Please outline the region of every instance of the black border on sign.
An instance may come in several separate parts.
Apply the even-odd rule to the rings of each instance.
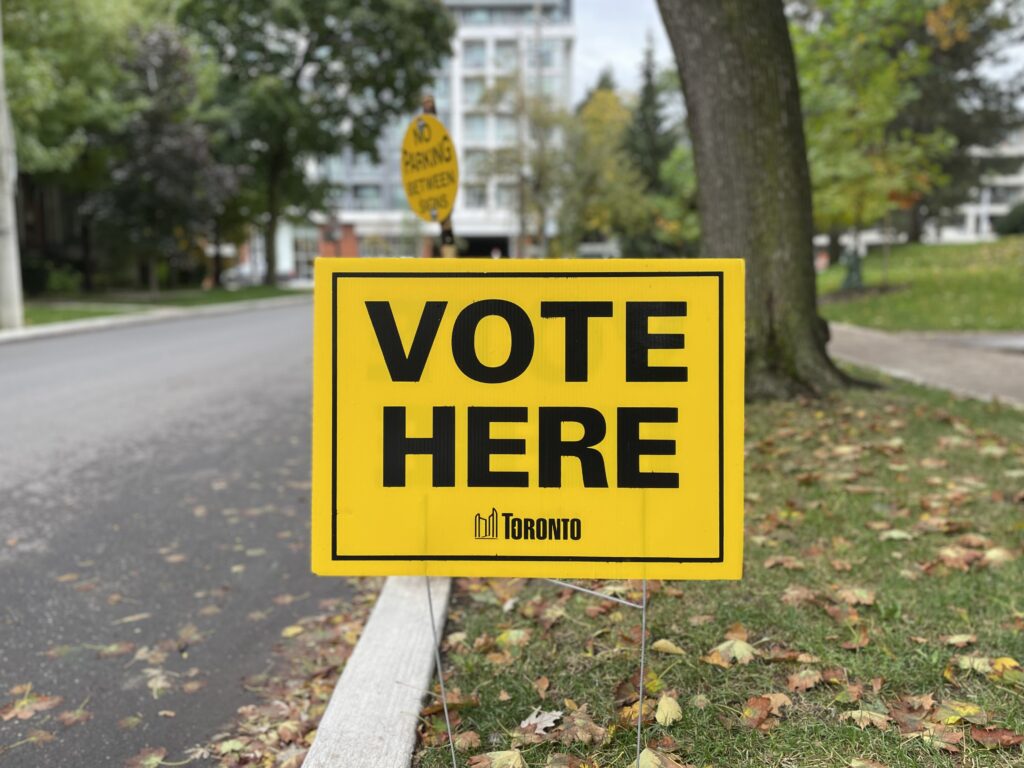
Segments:
[[[471,561],[496,562],[519,561],[560,562],[629,562],[652,563],[719,563],[724,561],[724,278],[723,271],[673,271],[599,272],[332,272],[331,277],[332,329],[332,366],[331,375],[332,409],[331,505],[332,561]],[[629,278],[653,276],[670,277],[715,277],[718,281],[718,339],[719,343],[718,366],[718,383],[719,405],[718,411],[719,501],[718,529],[719,551],[717,557],[687,557],[679,558],[655,557],[542,556],[534,555],[337,555],[337,399],[338,326],[337,321],[338,278],[541,278],[606,277]]]

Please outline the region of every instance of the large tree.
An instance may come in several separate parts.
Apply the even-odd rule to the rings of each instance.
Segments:
[[[827,325],[818,317],[812,255],[813,228],[810,184],[794,55],[781,0],[659,0],[660,10],[675,51],[688,112],[687,121],[694,149],[703,256],[746,259],[746,376],[748,397],[780,397],[802,392],[821,392],[847,381],[826,355]]]
[[[619,233],[638,233],[648,222],[649,202],[645,195],[645,184],[640,172],[632,163],[622,143],[631,118],[630,112],[616,93],[613,81],[602,73],[601,78],[578,109],[576,120],[568,124],[565,133],[565,177],[560,196],[559,235],[562,254],[573,255],[581,242],[605,240]]]
[[[93,196],[91,205],[102,225],[117,232],[120,248],[144,267],[151,291],[158,288],[158,268],[163,264],[172,278],[184,263],[183,257],[212,232],[214,220],[235,190],[234,170],[215,161],[207,128],[198,119],[198,85],[193,55],[178,29],[159,24],[150,31],[135,34],[135,51],[122,65],[129,77],[121,99],[137,104],[138,110],[119,132],[111,138],[110,187]]]
[[[919,198],[946,180],[939,164],[952,147],[952,137],[940,129],[924,132],[896,125],[897,115],[920,94],[914,81],[929,69],[929,50],[907,43],[922,14],[919,0],[818,0],[801,15],[795,15],[792,30],[801,86],[801,97],[813,188],[815,220],[819,230],[835,236],[842,230],[858,230],[879,221],[904,201]]]
[[[904,43],[928,51],[928,65],[914,76],[915,97],[905,102],[893,124],[894,131],[910,130],[921,135],[941,130],[954,138],[953,148],[941,161],[941,170],[949,183],[925,192],[911,210],[907,229],[912,240],[919,239],[925,221],[966,200],[984,172],[994,170],[1009,172],[1017,170],[1012,160],[1008,165],[981,156],[975,149],[994,146],[1022,121],[1021,98],[1024,93],[1024,72],[1014,54],[1024,37],[1024,4],[1019,0],[933,0],[928,3],[917,3],[917,18]]]
[[[381,131],[389,122],[416,107],[420,90],[431,82],[440,63],[449,52],[454,24],[439,0],[291,0],[285,3],[262,0],[186,0],[181,11],[181,21],[197,32],[221,67],[221,101],[230,106],[238,121],[238,142],[247,149],[252,180],[261,191],[267,259],[267,284],[276,282],[276,232],[279,219],[290,207],[309,208],[320,205],[322,190],[311,182],[306,171],[310,160],[341,152],[345,146],[373,154]]]

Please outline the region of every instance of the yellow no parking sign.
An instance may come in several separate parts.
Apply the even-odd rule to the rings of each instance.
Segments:
[[[411,574],[600,578],[732,579],[741,577],[743,520],[743,262],[739,260],[550,260],[518,261],[319,259],[316,267],[313,442],[312,566],[320,575]]]

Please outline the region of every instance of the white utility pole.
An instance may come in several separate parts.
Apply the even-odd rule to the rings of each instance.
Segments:
[[[24,319],[20,263],[16,215],[14,201],[17,179],[16,157],[13,128],[7,103],[3,56],[2,2],[0,2],[0,330],[22,327]]]

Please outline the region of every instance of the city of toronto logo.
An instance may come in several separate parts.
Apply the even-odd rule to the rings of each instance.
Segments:
[[[475,515],[474,528],[474,535],[476,539],[497,539],[497,513],[496,508],[492,508],[491,514],[485,516],[478,513]]]

